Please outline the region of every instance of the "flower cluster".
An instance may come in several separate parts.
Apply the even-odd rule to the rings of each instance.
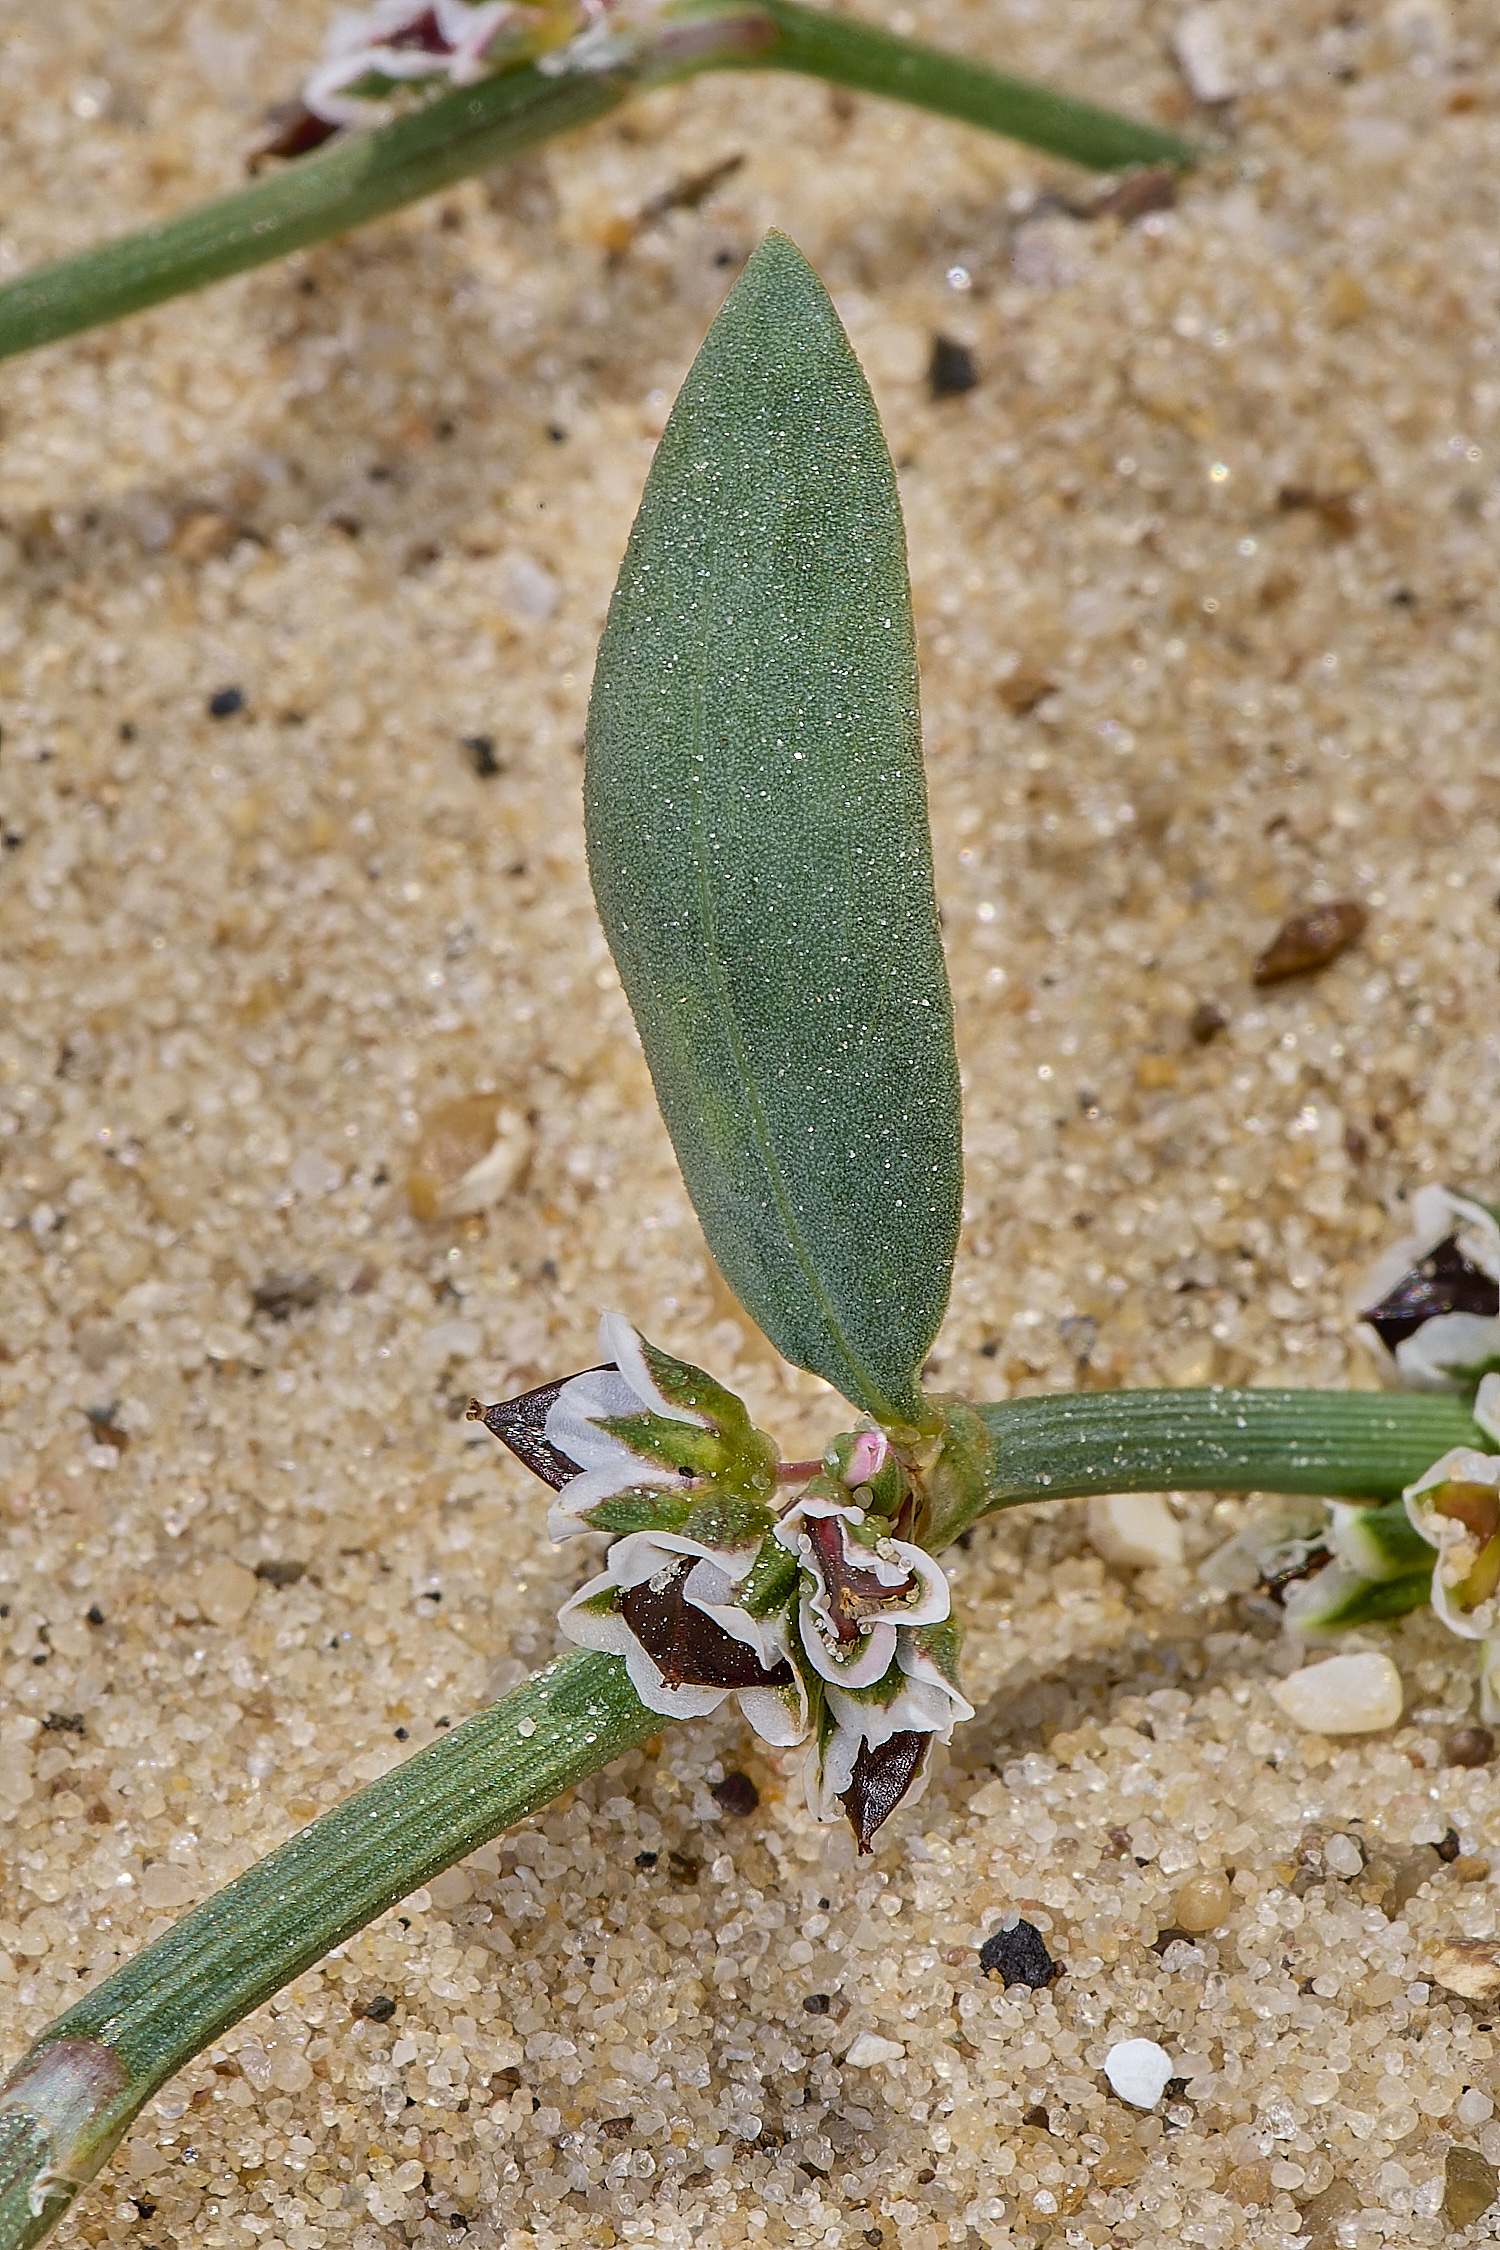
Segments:
[[[733,1393],[645,1342],[621,1315],[605,1314],[599,1331],[605,1364],[499,1405],[470,1411],[556,1492],[548,1529],[557,1540],[590,1531],[615,1535],[603,1568],[562,1607],[559,1623],[574,1643],[620,1657],[640,1701],[666,1718],[705,1716],[732,1694],[757,1734],[778,1748],[808,1741],[807,1800],[820,1820],[848,1816],[862,1851],[897,1804],[915,1798],[927,1780],[931,1748],[972,1712],[957,1683],[958,1640],[945,1573],[921,1547],[899,1536],[913,1496],[910,1475],[882,1431],[865,1430],[835,1440],[822,1461],[794,1472],[801,1491],[785,1514],[774,1503],[789,1473]]]
[[[1407,1388],[1440,1391],[1471,1389],[1486,1371],[1500,1366],[1500,1224],[1492,1207],[1437,1185],[1427,1185],[1412,1198],[1413,1230],[1367,1274],[1359,1298],[1360,1330],[1388,1375]]]
[[[1500,1457],[1461,1447],[1444,1456],[1396,1500],[1379,1507],[1330,1502],[1322,1512],[1279,1508],[1261,1516],[1208,1560],[1200,1575],[1218,1591],[1257,1595],[1281,1608],[1287,1628],[1313,1639],[1400,1615],[1426,1604],[1458,1635],[1495,1641],[1500,1676]],[[1476,1395],[1474,1419],[1500,1441],[1500,1208],[1436,1184],[1421,1188],[1412,1200],[1413,1229],[1367,1272],[1355,1299],[1361,1337],[1374,1353],[1386,1378],[1410,1389]]]

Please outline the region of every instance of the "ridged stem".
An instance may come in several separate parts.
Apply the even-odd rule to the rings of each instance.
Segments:
[[[638,89],[717,68],[783,69],[902,101],[1104,170],[1141,162],[1191,163],[1194,150],[1174,136],[844,16],[826,15],[782,0],[747,0],[744,6],[688,6],[664,13],[658,31],[613,68],[550,75],[529,65],[444,96],[378,130],[352,133],[236,193],[22,275],[0,287],[0,358],[12,356],[171,300],[368,222],[602,117]]]
[[[636,1698],[619,1659],[580,1652],[560,1660],[319,1819],[189,1914],[49,2027],[0,2090],[0,2250],[22,2250],[42,2237],[123,2135],[146,2098],[217,2036],[403,1897],[663,1726]],[[1275,1490],[1374,1500],[1391,1497],[1452,1445],[1486,1443],[1461,1403],[1440,1397],[1257,1390],[1090,1393],[1018,1400],[976,1410],[994,1450],[980,1486],[934,1530],[936,1544],[956,1536],[981,1514],[1037,1501],[1140,1489]]]

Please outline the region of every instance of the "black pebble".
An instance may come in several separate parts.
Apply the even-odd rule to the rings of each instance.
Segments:
[[[86,1621],[92,1626],[102,1626],[106,1621],[104,1612],[96,1605],[91,1605],[86,1614]]]
[[[980,1966],[986,1975],[1000,1975],[1007,1986],[1022,1984],[1034,1989],[1046,1988],[1060,1972],[1037,1929],[1026,1920],[1017,1920],[1012,1926],[999,1929],[986,1940],[979,1953]]]
[[[645,1850],[636,1855],[634,1864],[639,1868],[647,1869],[652,1868],[657,1864],[659,1854],[653,1851]]]
[[[388,2022],[396,2013],[396,2003],[389,1995],[377,1994],[365,2003],[363,2013],[367,2019],[380,2023]]]
[[[732,1817],[747,1817],[756,1810],[760,1802],[758,1790],[749,1777],[735,1770],[711,1788],[711,1794],[724,1812]]]
[[[476,776],[482,779],[494,778],[503,770],[496,753],[494,738],[486,734],[473,734],[462,738],[462,746]]]
[[[805,1996],[802,2004],[806,2013],[816,2016],[828,2015],[831,2008],[831,1999],[828,1994],[816,1993]]]
[[[979,370],[973,353],[968,347],[942,334],[934,336],[928,372],[930,391],[935,399],[960,395],[975,388],[979,380]]]
[[[222,720],[237,714],[245,708],[245,698],[242,689],[237,686],[227,686],[213,693],[208,699],[207,712],[212,719]]]

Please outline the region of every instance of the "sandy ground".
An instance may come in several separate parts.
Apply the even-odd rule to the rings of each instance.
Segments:
[[[0,656],[0,1203],[4,1677],[0,2015],[9,2052],[186,1904],[546,1655],[580,1559],[545,1543],[543,1494],[458,1415],[471,1390],[492,1398],[589,1362],[601,1304],[741,1384],[793,1451],[838,1426],[835,1401],[774,1361],[711,1282],[584,884],[577,779],[592,648],[656,431],[717,301],[765,226],[788,227],[827,277],[872,377],[900,465],[921,627],[935,829],[968,1098],[969,1217],[936,1380],[979,1397],[1084,1383],[1371,1381],[1348,1328],[1348,1284],[1423,1179],[1494,1185],[1498,1111],[1500,44],[1479,0],[1273,5],[1227,23],[1239,98],[1216,118],[1192,104],[1171,53],[1173,10],[1124,0],[931,6],[890,20],[1226,142],[1171,212],[1080,219],[1081,178],[974,134],[789,81],[714,81],[657,97],[534,162],[214,293],[4,369]],[[1443,1770],[1437,1744],[1471,1697],[1464,1649],[1425,1618],[1382,1634],[1407,1690],[1401,1727],[1350,1745],[1294,1732],[1268,1693],[1296,1658],[1261,1620],[1200,1590],[1190,1567],[1245,1511],[1185,1495],[1185,1568],[1106,1567],[1065,1506],[989,1526],[955,1562],[978,1717],[928,1795],[862,1868],[733,1720],[673,1733],[409,1903],[214,2048],[161,2097],[64,2235],[221,2250],[650,2243],[858,2245],[1436,2243],[1449,2150],[1500,2156],[1498,2033],[1429,1978],[1441,1941],[1496,1933],[1496,1883],[1443,1868],[1397,1912],[1378,1867],[1456,1830],[1469,1874],[1500,1841],[1496,1769]],[[315,9],[77,5],[10,16],[3,263],[11,269],[233,184],[259,105],[290,91],[321,33]],[[506,1110],[514,1178],[485,1215],[420,1221],[406,1193],[423,1119],[479,1093]],[[1286,911],[1343,896],[1370,908],[1366,939],[1319,978],[1257,994],[1249,965]],[[975,1948],[1019,1909],[1068,1972],[1045,1994],[986,1982]],[[1153,2116],[1106,2092],[1102,2054],[1124,2034],[1158,2038],[1180,2073]],[[609,256],[651,198],[738,154],[740,169]],[[935,333],[971,348],[978,387],[934,401],[925,375]],[[1183,1884],[1232,1878],[1221,1926],[1174,1940]],[[730,1818],[710,1792],[732,1770],[755,1781],[759,1809]],[[865,2031],[900,2051],[863,2070],[842,2059]]]

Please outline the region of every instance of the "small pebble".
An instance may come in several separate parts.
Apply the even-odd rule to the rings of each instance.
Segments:
[[[482,780],[497,777],[503,769],[497,754],[494,737],[482,733],[462,737],[462,746],[474,774]]]
[[[1441,1762],[1445,1767],[1478,1768],[1491,1763],[1495,1752],[1495,1736],[1489,1728],[1474,1724],[1456,1727],[1444,1733],[1441,1746]]]
[[[1213,105],[1233,99],[1240,90],[1239,78],[1229,58],[1220,8],[1210,0],[1203,0],[1203,4],[1192,6],[1181,15],[1172,34],[1172,43],[1180,68],[1195,98]]]
[[[1400,1674],[1391,1659],[1380,1652],[1368,1651],[1338,1656],[1301,1669],[1273,1687],[1270,1693],[1286,1716],[1305,1730],[1337,1735],[1377,1732],[1393,1726],[1400,1719],[1404,1698]]]
[[[1059,1972],[1038,1930],[1021,1917],[1008,1917],[1006,1922],[984,1942],[979,1954],[979,1962],[984,1974],[1001,1976],[1006,1986],[1024,1985],[1036,1990],[1049,1986]]]
[[[905,2053],[904,2045],[867,2030],[852,2043],[844,2059],[849,2066],[859,2069],[865,2069],[902,2059]]]
[[[1112,2089],[1122,2099],[1143,2110],[1155,2109],[1174,2073],[1173,2061],[1158,2043],[1144,2038],[1134,2038],[1114,2044],[1107,2053],[1104,2064],[1104,2073]]]
[[[1136,1493],[1093,1498],[1088,1502],[1087,1525],[1090,1542],[1103,1560],[1127,1568],[1179,1568],[1185,1559],[1184,1530],[1161,1493]]]
[[[1256,986],[1266,986],[1323,968],[1353,944],[1367,927],[1368,914],[1357,901],[1344,900],[1316,907],[1288,917],[1254,965],[1253,981]]]
[[[1467,2228],[1492,2206],[1500,2189],[1500,2172],[1477,2151],[1462,2147],[1449,2148],[1445,2161],[1442,2214],[1449,2227],[1455,2230]]]
[[[1008,674],[998,683],[997,692],[1002,703],[1016,716],[1026,716],[1056,690],[1056,682],[1043,672],[1023,664]]]
[[[1323,1860],[1326,1867],[1341,1878],[1348,1880],[1359,1874],[1364,1866],[1364,1855],[1356,1841],[1346,1834],[1336,1834],[1328,1839],[1323,1848]]]
[[[814,1993],[804,1997],[802,2005],[805,2012],[813,2016],[826,2016],[831,2010],[831,1997],[824,1993]]]
[[[963,394],[975,388],[979,380],[978,367],[973,352],[962,343],[939,333],[934,337],[928,373],[931,395],[937,399]]]
[[[1433,1963],[1432,1978],[1441,1988],[1460,1997],[1487,2006],[1500,1999],[1500,1957],[1493,1942],[1455,1937],[1440,1948]]]
[[[1230,1020],[1226,1011],[1216,1002],[1205,1000],[1196,1006],[1189,1020],[1188,1028],[1191,1039],[1197,1046],[1207,1046],[1227,1028]]]
[[[529,1740],[536,1732],[536,1723],[533,1719],[527,1718],[518,1722],[517,1733],[523,1738]]]
[[[207,710],[209,717],[216,720],[222,720],[237,714],[245,708],[245,697],[242,689],[237,686],[227,686],[213,693],[208,699]]]
[[[364,2004],[363,2013],[367,2019],[379,2023],[390,2021],[396,2011],[396,2004],[393,1998],[384,1994],[377,1994]]]
[[[760,1802],[759,1792],[751,1779],[743,1773],[736,1771],[729,1774],[711,1788],[710,1793],[725,1813],[733,1817],[746,1818],[756,1810]]]
[[[1209,1932],[1221,1926],[1230,1913],[1233,1901],[1230,1884],[1222,1873],[1214,1872],[1191,1877],[1178,1891],[1174,1904],[1176,1926],[1192,1935]]]

